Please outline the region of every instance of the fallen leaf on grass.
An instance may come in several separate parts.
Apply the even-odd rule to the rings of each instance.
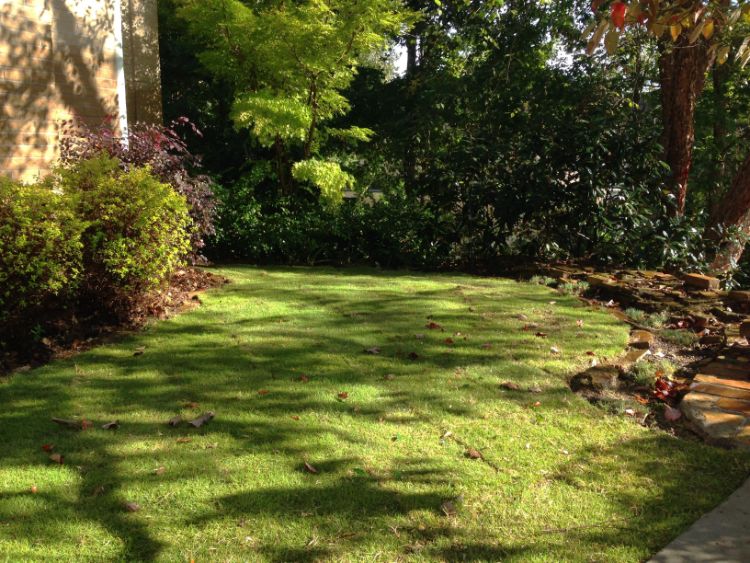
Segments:
[[[262,389],[257,391],[258,395],[263,396],[267,395],[271,392],[270,391],[266,389]]]
[[[582,328],[584,325],[584,321],[582,320],[578,320],[576,321],[576,325],[578,328]]]
[[[182,444],[184,443],[188,443],[192,442],[192,438],[186,437],[181,437],[176,440],[176,443]]]
[[[194,420],[189,422],[189,424],[196,428],[200,428],[215,417],[215,413],[213,411],[209,411]]]
[[[309,462],[305,461],[304,464],[304,468],[306,472],[313,474],[317,474],[319,473],[317,469],[312,465]]]
[[[451,517],[457,515],[457,510],[455,504],[451,501],[445,501],[441,506],[441,510],[447,517]]]
[[[517,384],[509,381],[507,381],[500,384],[500,387],[504,389],[514,391],[519,391],[521,387]]]
[[[141,508],[137,503],[133,502],[128,502],[124,503],[124,508],[129,512],[138,512]]]
[[[153,473],[156,475],[162,475],[166,472],[166,468],[163,466],[161,466],[153,470]]]
[[[176,427],[180,425],[183,421],[182,417],[178,415],[170,419],[167,423],[168,425],[172,427]]]
[[[446,337],[445,342],[448,345],[452,345],[454,344],[454,340],[451,338],[447,338]]]
[[[416,334],[415,337],[418,340],[423,340],[425,339],[425,335],[423,334]]]
[[[472,448],[470,448],[466,450],[465,455],[470,459],[478,460],[479,459],[483,459],[482,453],[477,450]]]
[[[420,355],[415,352],[411,352],[408,354],[408,358],[411,360],[415,360],[419,359]]]
[[[649,400],[649,399],[640,395],[634,395],[634,399],[639,403],[643,405],[648,405],[650,401]]]
[[[57,418],[52,417],[52,421],[56,424],[67,427],[71,429],[80,430],[82,429],[82,423],[74,420],[70,420]]]
[[[200,405],[196,402],[192,402],[192,401],[184,404],[184,407],[190,409],[198,409]]]
[[[101,426],[102,429],[107,430],[115,430],[119,428],[119,421],[112,421]]]
[[[141,346],[143,347],[140,347],[136,348],[133,354],[134,357],[140,356],[144,354],[145,352],[145,347]]]
[[[485,343],[481,345],[481,349],[487,350],[492,348],[492,344],[490,343]]]
[[[425,327],[431,330],[442,330],[442,326],[434,321],[430,321]]]
[[[669,406],[667,406],[664,412],[665,419],[670,422],[675,422],[681,418],[682,414],[680,410]]]
[[[384,380],[388,381],[392,381],[395,379],[395,375],[393,374],[387,374],[384,376]]]
[[[38,489],[36,485],[34,485],[30,488],[30,492],[33,494],[36,494],[38,491]]]
[[[537,337],[542,338],[547,338],[548,334],[543,332],[538,332],[534,335]]]
[[[61,454],[55,453],[54,453],[49,456],[50,460],[55,463],[62,465],[64,462],[64,458]]]
[[[300,419],[300,417],[296,415],[294,415],[290,417],[291,419],[295,421],[299,421]]]
[[[345,400],[347,399],[349,395],[348,392],[339,392],[337,396],[339,400]]]
[[[636,411],[634,409],[630,408],[626,409],[625,409],[624,413],[628,416],[634,417],[636,415]]]
[[[543,389],[538,385],[533,385],[533,386],[529,388],[529,392],[535,394],[539,394],[543,392]]]
[[[48,453],[53,451],[55,446],[52,444],[45,444],[41,447],[43,451],[48,452]]]
[[[595,352],[591,351],[587,351],[586,354],[588,356],[593,356],[591,357],[595,356]]]
[[[550,352],[553,354],[560,354],[561,352],[559,348],[555,346],[553,346],[550,348]]]
[[[542,403],[540,401],[536,401],[532,406],[535,408],[541,407]]]
[[[310,380],[311,379],[307,376],[308,375],[302,374],[298,377],[298,380],[304,383],[308,383]]]
[[[370,347],[372,348],[365,349],[365,353],[369,354],[370,355],[379,355],[381,351],[382,350],[378,347]]]

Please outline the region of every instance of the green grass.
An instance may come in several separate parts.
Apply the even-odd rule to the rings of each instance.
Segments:
[[[0,560],[81,561],[414,560],[635,561],[647,558],[729,494],[749,474],[750,457],[680,440],[637,426],[629,417],[606,414],[569,392],[565,379],[588,364],[587,350],[609,357],[622,352],[629,331],[609,314],[584,308],[578,301],[537,285],[468,277],[311,269],[260,269],[238,267],[220,270],[235,283],[202,296],[205,306],[69,360],[60,361],[0,383]],[[178,413],[191,418],[206,410],[216,411],[216,419],[200,429],[168,427],[165,422]],[[93,420],[98,427],[78,433],[51,423],[52,416]],[[55,465],[41,447],[48,443],[65,456],[65,465]],[[504,381],[542,389],[541,393],[501,389]],[[117,419],[122,425],[118,431],[100,430],[98,425]],[[484,459],[468,459],[466,448],[479,449]],[[139,512],[124,511],[124,502],[138,502]],[[303,470],[305,460],[319,470],[315,476]],[[425,328],[430,321],[441,324],[445,332]],[[379,346],[379,355],[364,354],[363,349]]]

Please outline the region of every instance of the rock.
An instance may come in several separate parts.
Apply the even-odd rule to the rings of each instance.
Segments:
[[[739,329],[740,335],[741,336],[749,340],[750,340],[750,321],[743,321],[740,325]]]
[[[718,290],[720,286],[720,280],[717,278],[700,274],[687,274],[683,276],[683,280],[686,286],[696,288],[703,290]]]
[[[624,370],[628,370],[635,364],[639,361],[643,359],[648,353],[648,349],[640,349],[636,348],[627,352],[627,354],[618,361],[618,365]]]
[[[590,368],[578,376],[579,387],[587,386],[596,389],[615,390],[619,388],[619,379],[620,371],[618,367],[610,365],[603,365]]]
[[[724,398],[717,401],[716,406],[723,410],[736,412],[742,414],[747,417],[750,416],[750,401],[746,401],[737,399],[732,399]]]
[[[719,334],[712,334],[703,336],[700,340],[700,344],[708,346],[716,345],[720,345],[724,343],[724,337]]]
[[[745,420],[744,416],[717,411],[705,411],[701,413],[699,425],[704,432],[713,438],[730,439],[737,435]]]
[[[611,286],[617,283],[611,278],[607,276],[601,275],[587,275],[587,281],[591,287],[596,287]]]
[[[750,302],[750,291],[740,290],[734,290],[729,293],[729,299],[739,302]]]
[[[655,338],[654,334],[648,331],[644,330],[636,330],[631,333],[630,338],[630,346],[634,348],[641,349],[649,349],[654,342]]]

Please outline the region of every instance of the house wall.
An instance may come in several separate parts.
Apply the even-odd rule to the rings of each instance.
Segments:
[[[89,124],[100,124],[108,115],[117,125],[119,116],[132,123],[137,120],[155,122],[161,119],[161,98],[159,84],[156,0],[0,0],[0,173],[30,182],[48,171],[58,155],[58,141],[61,123],[75,116]],[[114,31],[115,11],[122,2],[122,44],[117,43],[118,35]],[[118,91],[127,91],[127,113],[118,96]],[[128,59],[123,66],[123,52]]]

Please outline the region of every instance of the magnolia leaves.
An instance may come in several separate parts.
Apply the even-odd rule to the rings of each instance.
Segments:
[[[708,42],[718,64],[724,64],[730,57],[731,45],[719,38],[719,29],[729,29],[742,20],[750,21],[750,5],[724,6],[713,3],[707,6],[702,3],[687,3],[676,0],[657,2],[650,0],[615,1],[593,0],[590,6],[594,12],[604,11],[584,32],[584,37],[589,37],[586,52],[591,55],[602,42],[608,54],[613,55],[617,50],[621,35],[628,26],[642,26],[654,37],[658,39],[666,38],[674,42],[683,41],[690,45],[702,40]],[[750,37],[746,37],[735,55],[735,59],[742,68],[750,61]]]

